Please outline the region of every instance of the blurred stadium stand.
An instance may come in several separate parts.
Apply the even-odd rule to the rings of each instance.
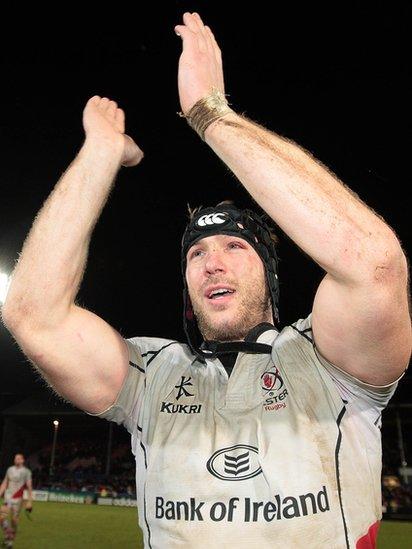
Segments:
[[[26,457],[26,463],[33,473],[33,487],[38,490],[59,490],[79,492],[86,491],[102,496],[135,498],[135,461],[130,449],[130,436],[124,428],[93,417],[58,399],[48,390],[43,390],[7,407],[1,412],[2,424],[0,474],[4,475],[16,452],[22,452]],[[50,476],[50,467],[54,429],[53,422],[56,418],[59,422],[53,471]]]

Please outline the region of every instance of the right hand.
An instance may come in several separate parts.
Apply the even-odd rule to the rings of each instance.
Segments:
[[[117,107],[117,103],[104,97],[94,96],[87,103],[83,113],[83,124],[86,135],[86,141],[93,142],[102,142],[106,145],[110,145],[121,152],[121,164],[126,167],[138,165],[143,157],[143,152],[133,140],[132,138],[125,134],[125,115],[123,110]]]
[[[183,16],[183,25],[175,25],[175,33],[183,39],[183,50],[179,60],[178,77],[178,85],[180,102],[183,113],[187,114],[195,103],[211,93],[214,88],[224,94],[225,93],[221,51],[210,28],[204,24],[198,13],[185,12]]]

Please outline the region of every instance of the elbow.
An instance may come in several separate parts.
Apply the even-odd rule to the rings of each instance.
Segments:
[[[21,323],[26,318],[30,318],[31,314],[27,300],[21,292],[17,292],[12,280],[10,284],[3,304],[1,308],[1,318],[4,325],[8,328]]]
[[[24,319],[30,318],[30,315],[27,306],[21,296],[17,295],[11,282],[9,286],[4,303],[0,309],[1,320],[5,327],[11,331],[14,327],[20,325]]]
[[[4,303],[1,309],[1,320],[3,324],[9,331],[13,331],[14,327],[20,323],[23,316],[21,312],[17,311],[16,308],[11,305],[9,300]]]
[[[23,303],[14,301],[7,299],[1,310],[1,318],[2,322],[9,332],[13,334],[19,333],[23,330],[26,330],[28,325],[33,325],[36,317],[35,316],[32,309]]]
[[[27,354],[24,348],[29,346],[38,339],[38,335],[42,333],[50,333],[63,325],[66,321],[71,311],[60,309],[39,310],[28,305],[23,305],[19,307],[13,307],[9,306],[1,310],[1,319],[4,325],[25,353]],[[36,363],[37,357],[32,351],[29,357]]]
[[[66,305],[59,304],[59,306],[45,305],[40,303],[41,298],[33,299],[33,297],[28,299],[27,296],[13,295],[9,292],[1,309],[1,319],[6,328],[14,335],[23,331],[46,328],[55,326],[58,321],[65,317],[67,310]]]
[[[394,233],[389,229],[377,237],[370,232],[366,238],[355,238],[349,236],[345,243],[343,253],[334,261],[334,266],[341,265],[340,277],[354,285],[381,287],[406,286],[408,278],[408,263],[399,241]]]
[[[386,238],[376,251],[373,263],[373,279],[375,283],[392,284],[407,283],[408,275],[408,264],[406,256],[402,249],[401,244],[393,232],[391,235]]]

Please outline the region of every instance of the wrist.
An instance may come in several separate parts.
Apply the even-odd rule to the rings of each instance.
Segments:
[[[210,94],[197,101],[186,114],[180,114],[186,119],[188,123],[198,134],[202,140],[205,140],[205,132],[210,126],[233,112],[228,103],[224,94],[219,90],[214,88]]]
[[[122,134],[120,139],[113,140],[100,137],[94,137],[87,136],[79,153],[79,156],[85,158],[95,159],[100,162],[105,161],[111,164],[114,163],[120,168],[124,149],[124,138]]]

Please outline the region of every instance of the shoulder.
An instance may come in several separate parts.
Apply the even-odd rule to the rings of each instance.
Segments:
[[[152,337],[141,337],[138,336],[125,339],[129,352],[129,360],[141,365],[144,369],[155,363],[162,362],[173,362],[184,359],[192,361],[194,357],[191,352],[189,346],[174,340]]]
[[[317,349],[312,330],[312,313],[305,318],[298,320],[281,331],[277,339],[277,345],[282,353],[293,361],[293,368],[299,368],[298,362],[306,367],[309,365],[321,375],[323,379],[327,378],[332,381],[340,396],[346,402],[361,403],[368,408],[374,408],[380,411],[386,406],[393,395],[403,374],[395,381],[389,384],[380,386],[368,384],[338,367],[325,359]]]
[[[142,356],[149,356],[153,354],[161,352],[167,349],[169,349],[165,352],[174,352],[180,347],[184,347],[186,346],[176,340],[167,339],[163,338],[151,337],[143,337],[137,336],[135,337],[127,338],[126,341],[130,346],[137,347],[140,351]]]
[[[304,318],[302,318],[282,328],[274,342],[274,346],[278,347],[289,343],[296,346],[302,345],[309,348],[313,348],[314,343],[313,338],[311,318],[311,314]]]

